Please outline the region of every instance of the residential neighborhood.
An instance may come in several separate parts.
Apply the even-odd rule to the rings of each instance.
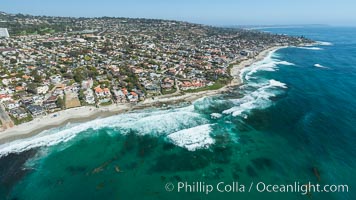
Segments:
[[[216,89],[229,83],[231,79],[229,71],[232,64],[253,57],[260,52],[273,46],[296,45],[308,41],[303,37],[292,37],[284,35],[277,35],[255,31],[231,28],[221,28],[175,21],[146,19],[112,18],[107,17],[97,18],[78,18],[19,15],[0,13],[0,102],[3,107],[0,111],[3,128],[26,122],[38,117],[66,109],[84,106],[93,106],[98,107],[112,104],[127,103],[135,104],[148,98],[154,98],[158,96],[193,92],[197,90]],[[9,123],[9,117],[14,122]]]

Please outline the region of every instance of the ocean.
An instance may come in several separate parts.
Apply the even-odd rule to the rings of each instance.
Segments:
[[[319,42],[318,45],[305,47],[288,47],[271,52],[266,58],[242,70],[240,77],[243,82],[242,86],[236,88],[229,93],[200,99],[189,105],[183,104],[168,108],[144,110],[127,113],[83,123],[71,124],[46,131],[36,136],[0,146],[0,199],[36,200],[77,199],[284,199],[356,199],[356,28],[336,27],[309,27],[307,28],[283,28],[263,29],[268,32],[308,37]],[[263,189],[263,185],[279,185],[296,184],[302,186],[309,183],[324,185],[348,185],[348,192],[314,192],[303,195],[301,191],[285,191],[269,192]],[[214,188],[207,195],[207,189]]]

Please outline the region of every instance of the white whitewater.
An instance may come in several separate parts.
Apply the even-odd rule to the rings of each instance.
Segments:
[[[211,128],[211,124],[205,124],[207,125],[202,125],[187,129],[181,130],[177,132],[168,135],[167,137],[170,141],[178,146],[183,147],[189,150],[189,151],[193,151],[197,149],[206,148],[208,148],[211,144],[215,143],[214,142],[213,138],[210,137]]]
[[[208,123],[208,119],[206,119],[198,113],[194,112],[194,105],[186,107],[167,110],[144,111],[122,114],[106,118],[99,119],[79,124],[68,124],[67,126],[49,130],[30,138],[22,139],[1,145],[0,146],[0,157],[8,155],[10,153],[19,153],[33,148],[53,146],[62,142],[67,142],[78,136],[83,137],[90,137],[90,135],[80,134],[88,130],[98,130],[104,128],[111,128],[117,130],[108,134],[115,134],[119,133],[124,134],[133,133],[143,135],[149,134],[156,136],[166,136],[170,134],[191,128],[197,127]],[[206,145],[203,141],[194,145],[194,149],[198,149],[199,147],[204,148]],[[172,143],[182,144],[184,142],[180,137],[178,143],[171,138]],[[208,135],[201,134],[202,138],[206,139]],[[192,140],[187,137],[187,143]],[[210,144],[212,139],[206,142]],[[187,147],[192,148],[189,144]],[[204,125],[205,129],[203,130],[208,130]]]
[[[324,50],[322,48],[318,47],[297,47],[297,48],[309,50]]]
[[[257,62],[250,66],[243,69],[240,74],[240,78],[244,85],[240,87],[240,88],[244,95],[242,98],[229,100],[236,106],[232,107],[223,111],[222,114],[230,114],[235,117],[238,116],[246,118],[251,111],[255,109],[264,109],[268,107],[274,103],[269,99],[284,91],[282,89],[287,89],[287,85],[279,81],[273,79],[269,80],[254,75],[260,71],[268,71],[272,72],[278,70],[279,65],[289,66],[293,66],[294,64],[286,61],[280,60],[273,50],[269,55],[262,60]]]
[[[317,63],[318,64],[314,64],[314,67],[327,69],[331,69],[330,68]]]

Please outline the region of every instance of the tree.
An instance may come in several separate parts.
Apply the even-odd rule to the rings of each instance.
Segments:
[[[29,93],[36,94],[37,92],[37,84],[33,83],[31,83],[27,85],[27,90]]]
[[[64,100],[60,97],[59,96],[56,102],[56,103],[59,108],[64,109],[65,108],[65,104]]]
[[[83,74],[84,73],[80,71],[82,70],[78,70],[78,69],[74,71],[74,76],[73,77],[76,82],[81,83],[84,79],[85,78]]]
[[[84,58],[85,61],[90,61],[91,59],[91,57],[89,55],[85,55]]]
[[[79,92],[78,99],[79,97],[79,100],[83,101],[85,98],[84,90],[81,89]]]
[[[11,65],[12,64],[16,64],[17,62],[17,60],[12,58],[10,60]]]
[[[36,73],[36,75],[34,77],[34,82],[38,83],[42,83],[42,77]]]

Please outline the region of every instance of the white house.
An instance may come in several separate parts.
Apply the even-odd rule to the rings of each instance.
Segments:
[[[54,75],[50,77],[51,83],[56,84],[60,83],[62,79],[63,78],[59,75]]]
[[[89,104],[95,104],[95,100],[94,93],[92,89],[87,89],[84,93],[85,97],[85,101]]]
[[[0,38],[6,38],[10,37],[9,32],[8,34],[8,29],[6,28],[0,28]]]
[[[45,86],[41,86],[37,87],[36,91],[38,95],[39,94],[46,94],[48,92],[49,88],[47,85],[43,85]]]
[[[8,101],[4,102],[5,109],[6,108],[9,110],[20,107],[19,103],[14,101]]]

